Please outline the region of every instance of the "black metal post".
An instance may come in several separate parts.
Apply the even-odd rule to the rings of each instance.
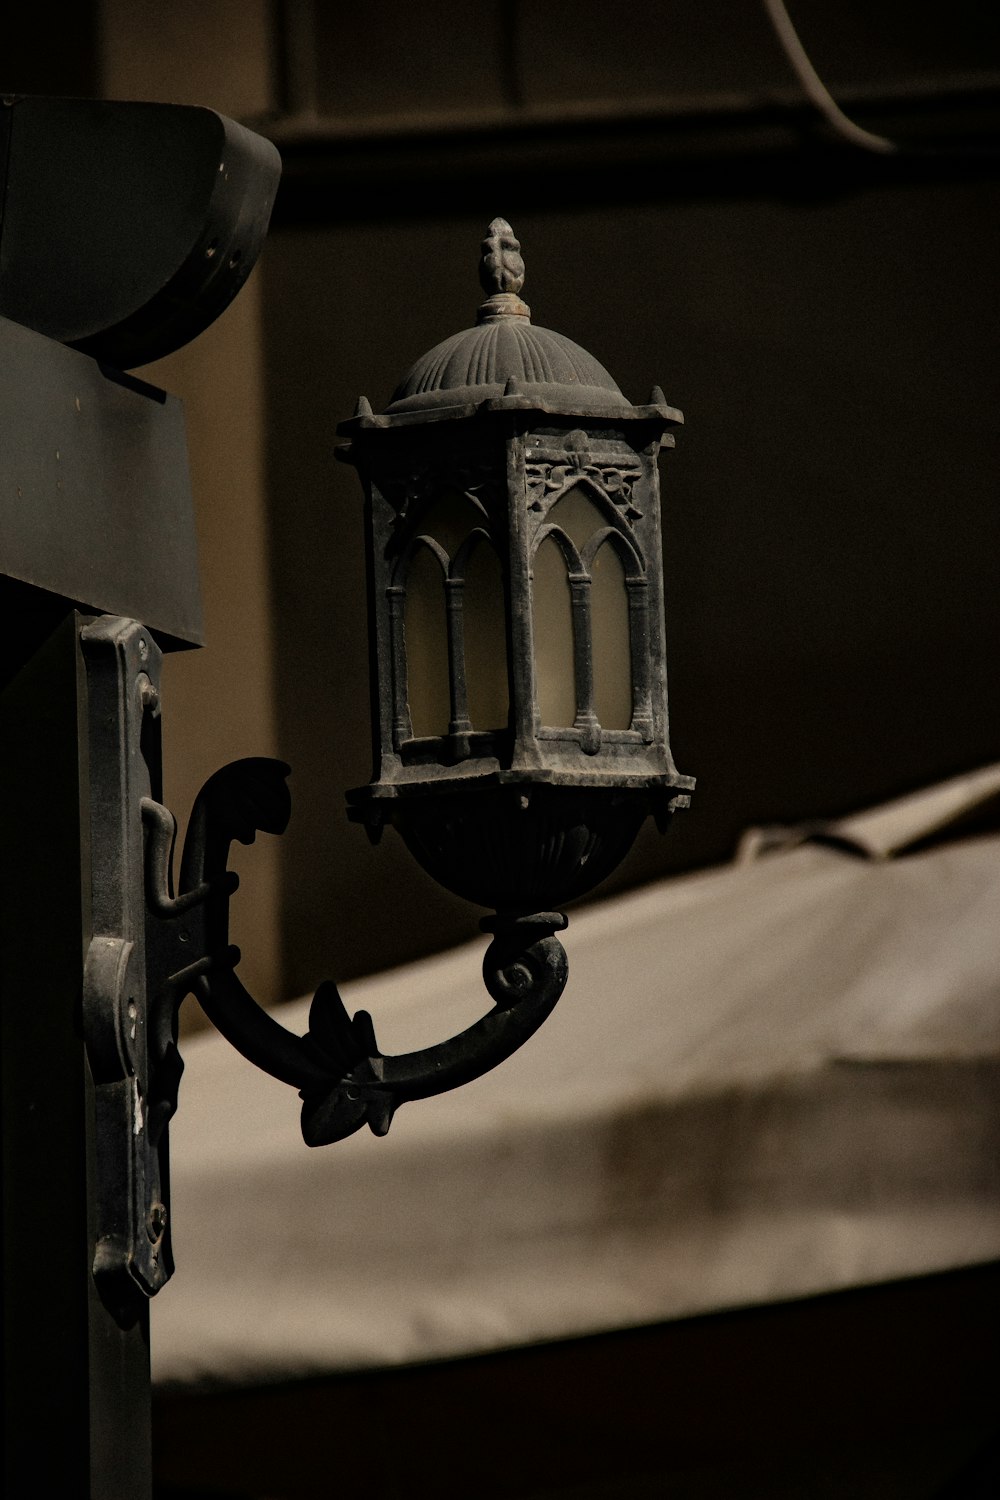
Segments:
[[[0,694],[0,846],[3,850],[0,910],[0,1023],[3,1192],[4,1494],[13,1498],[52,1494],[107,1500],[141,1500],[151,1492],[148,1311],[140,1305],[132,1327],[122,1328],[98,1296],[93,1276],[94,1130],[93,1091],[80,1023],[83,964],[90,937],[90,881],[86,690],[79,644],[80,616],[71,610]]]

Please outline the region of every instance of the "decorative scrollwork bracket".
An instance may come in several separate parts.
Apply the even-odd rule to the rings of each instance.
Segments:
[[[311,1147],[342,1140],[367,1124],[376,1135],[385,1135],[400,1104],[451,1090],[488,1072],[518,1049],[549,1016],[565,986],[568,961],[555,933],[567,925],[559,912],[499,915],[480,924],[494,936],[484,958],[483,977],[494,1008],[459,1035],[424,1050],[396,1056],[381,1053],[367,1012],[349,1015],[334,983],[322,983],[311,1002],[308,1033],[296,1036],[257,1004],[234,972],[241,954],[229,943],[229,905],[239,879],[227,867],[232,842],[252,843],[259,831],[282,833],[290,817],[287,764],[264,758],[241,759],[217,771],[199,792],[189,821],[175,893],[172,867],[177,824],[160,799],[159,744],[160,654],[148,630],[134,621],[103,616],[84,627],[81,639],[89,705],[93,932],[85,970],[84,1027],[94,1080],[98,1123],[98,1214],[94,1272],[107,1299],[125,1315],[136,1291],[151,1297],[172,1274],[168,1206],[167,1123],[176,1109],[183,1065],[177,1043],[178,1008],[188,994],[194,994],[215,1026],[250,1062],[300,1091],[302,1136]]]

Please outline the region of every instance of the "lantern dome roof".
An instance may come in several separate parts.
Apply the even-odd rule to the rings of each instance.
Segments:
[[[479,275],[488,298],[478,310],[477,324],[441,342],[416,361],[398,384],[385,415],[440,409],[514,395],[532,398],[549,409],[572,412],[634,410],[610,374],[592,355],[565,336],[530,323],[530,310],[519,296],[525,273],[519,245],[508,222],[494,219],[483,242]]]

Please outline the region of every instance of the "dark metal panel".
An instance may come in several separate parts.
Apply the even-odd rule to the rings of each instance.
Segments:
[[[5,207],[0,254],[0,308],[4,315],[125,369],[141,365],[183,346],[210,324],[236,296],[256,262],[265,237],[280,170],[279,154],[268,141],[212,110],[175,105],[12,96],[1,103],[9,119],[10,143],[3,188]]]
[[[9,578],[71,605],[143,619],[168,648],[202,643],[203,634],[196,541],[181,401],[146,383],[103,367],[87,356],[6,319],[0,318],[0,570],[0,605]]]

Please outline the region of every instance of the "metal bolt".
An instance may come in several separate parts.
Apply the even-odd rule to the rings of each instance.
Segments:
[[[148,1211],[146,1223],[147,1234],[152,1244],[156,1244],[162,1238],[167,1222],[167,1209],[161,1202],[154,1202]]]

